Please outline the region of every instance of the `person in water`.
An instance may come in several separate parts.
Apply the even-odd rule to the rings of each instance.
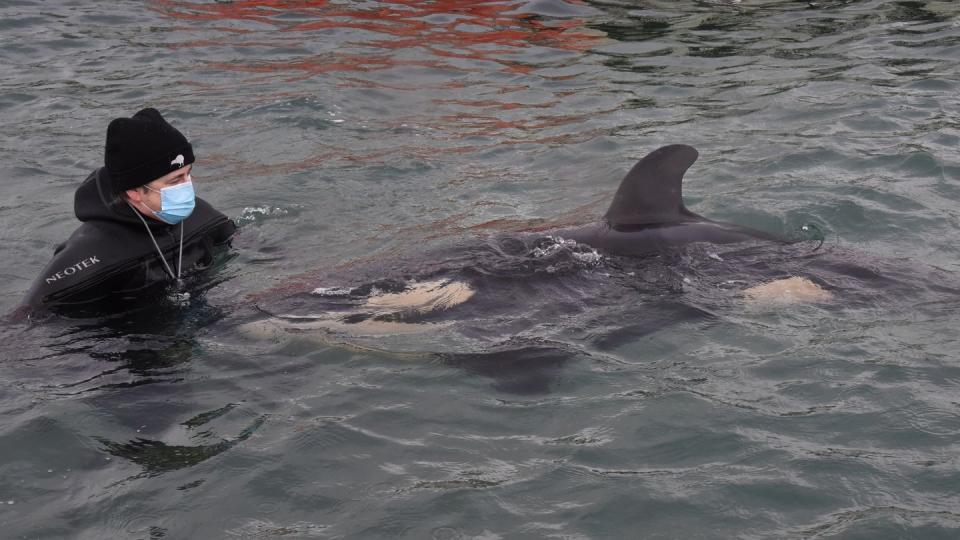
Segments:
[[[55,248],[53,260],[43,269],[26,295],[20,310],[26,312],[69,309],[121,311],[173,286],[181,288],[185,276],[212,266],[215,253],[227,246],[236,228],[233,222],[195,194],[191,173],[195,159],[192,147],[184,135],[165,120],[157,110],[148,107],[127,118],[115,118],[107,127],[104,166],[91,173],[75,192],[74,213],[82,223],[66,241]]]

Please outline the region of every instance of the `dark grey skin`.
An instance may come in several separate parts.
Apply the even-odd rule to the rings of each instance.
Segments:
[[[953,277],[829,249],[821,251],[759,231],[698,216],[683,207],[681,187],[683,175],[699,156],[690,146],[674,145],[661,148],[644,157],[624,178],[603,220],[592,224],[555,229],[508,233],[457,243],[428,253],[414,252],[406,259],[377,261],[365,267],[345,266],[345,275],[327,274],[269,291],[254,300],[256,319],[240,327],[245,335],[274,340],[284,335],[313,336],[324,343],[357,343],[364,348],[399,342],[444,363],[493,380],[496,390],[520,394],[545,394],[571,358],[593,357],[595,353],[618,355],[621,347],[636,347],[636,341],[676,323],[696,327],[726,318],[737,290],[751,285],[796,284],[795,277],[808,283],[782,296],[789,302],[826,302],[835,295],[843,299],[833,309],[875,306],[888,299],[899,308],[907,297],[916,305],[941,310],[946,297],[960,298]],[[425,332],[407,341],[369,341],[364,332],[376,325],[357,326],[356,337],[341,341],[351,325],[372,321],[393,324]],[[572,240],[607,253],[592,266],[579,257],[581,248],[564,243],[563,249],[535,255],[537,247],[556,244],[544,241],[546,235]],[[351,292],[327,297],[310,291],[318,285],[336,285]],[[389,310],[368,301],[387,291],[398,299]],[[714,256],[703,256],[701,248],[682,249],[694,243],[709,243]],[[417,286],[429,283],[435,296],[410,294]],[[776,288],[752,298],[778,300]],[[677,249],[685,256],[650,257]]]
[[[696,242],[726,244],[759,240],[782,243],[787,241],[773,235],[733,224],[709,220],[686,209],[682,200],[682,182],[684,173],[697,160],[698,152],[688,145],[668,145],[655,150],[638,162],[624,178],[602,222],[557,230],[555,235],[589,245],[613,255],[641,256]]]

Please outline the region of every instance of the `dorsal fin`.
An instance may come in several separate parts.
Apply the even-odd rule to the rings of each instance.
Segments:
[[[681,186],[684,173],[697,159],[698,151],[690,146],[677,144],[662,147],[652,152],[642,159],[633,167],[622,181],[604,218],[612,225],[648,225],[690,220],[697,217],[686,209],[683,204]]]

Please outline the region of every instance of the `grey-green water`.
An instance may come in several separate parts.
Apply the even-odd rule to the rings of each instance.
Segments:
[[[0,246],[0,309],[12,310],[53,249],[73,229],[72,190],[100,160],[107,121],[153,104],[189,135],[199,156],[195,176],[200,194],[243,224],[230,260],[202,301],[131,321],[54,320],[40,325],[8,324],[0,328],[0,526],[8,538],[951,538],[960,535],[958,300],[936,286],[955,286],[958,263],[960,6],[950,1],[423,1],[43,2],[0,2]],[[576,295],[604,276],[590,270],[536,297],[535,308],[499,312],[488,320],[508,339],[513,322],[523,321],[520,345],[494,344],[494,354],[467,339],[446,341],[443,355],[411,355],[401,351],[431,351],[431,338],[370,338],[341,345],[298,339],[257,341],[238,332],[257,293],[297,286],[332,286],[317,276],[395,268],[433,246],[554,218],[595,220],[631,163],[654,148],[674,141],[694,145],[702,154],[685,181],[687,205],[700,214],[781,233],[811,222],[827,234],[822,253],[918,282],[880,292],[849,291],[855,302],[756,310],[710,280],[711,252],[693,252],[694,280],[671,292],[671,305],[708,306],[711,316],[656,325],[663,304],[643,295],[598,299]],[[644,332],[624,316],[649,314]]]

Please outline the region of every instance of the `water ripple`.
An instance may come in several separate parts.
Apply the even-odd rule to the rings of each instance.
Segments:
[[[946,1],[608,0],[157,1],[113,6],[21,0],[0,6],[0,152],[1,305],[13,309],[34,275],[75,225],[70,210],[74,186],[100,161],[107,120],[153,104],[194,142],[200,194],[241,223],[234,259],[193,305],[98,320],[66,319],[0,325],[0,505],[9,537],[163,537],[616,538],[628,531],[675,538],[955,537],[957,520],[957,291],[960,106],[957,79],[960,7]],[[687,207],[702,215],[787,234],[808,223],[823,231],[823,244],[776,251],[699,248],[645,260],[623,261],[543,235],[533,243],[508,238],[597,219],[626,170],[649,150],[672,141],[697,145],[701,157],[684,182]],[[265,315],[253,306],[306,317],[315,308],[357,307],[374,294],[365,285],[399,286],[452,274],[486,288],[450,318],[452,332],[412,336],[276,335],[262,342],[240,334],[242,325]],[[744,284],[772,273],[814,276],[844,299],[827,306],[751,308],[740,302]]]

